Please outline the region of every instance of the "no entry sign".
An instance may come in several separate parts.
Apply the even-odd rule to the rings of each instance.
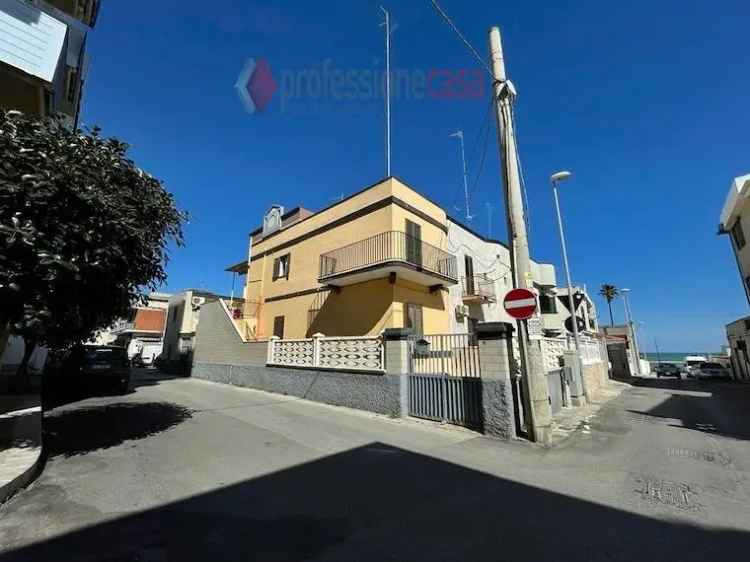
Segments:
[[[536,298],[534,293],[527,289],[519,288],[509,291],[506,295],[503,302],[504,308],[509,315],[517,319],[522,320],[530,318],[536,310],[537,304]]]

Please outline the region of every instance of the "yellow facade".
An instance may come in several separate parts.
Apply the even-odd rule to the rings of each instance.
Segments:
[[[283,338],[304,338],[318,332],[330,336],[376,335],[386,328],[404,327],[406,306],[411,304],[420,307],[423,333],[446,333],[449,329],[448,294],[443,287],[450,279],[431,279],[429,274],[420,272],[418,277],[391,273],[396,269],[374,264],[360,268],[368,279],[333,288],[324,281],[319,281],[321,255],[390,231],[405,233],[407,220],[419,226],[421,240],[447,253],[447,218],[443,210],[395,178],[388,178],[382,182],[263,238],[260,234],[254,235],[245,289],[247,332],[254,339],[265,339],[273,335],[275,319],[283,316]],[[274,260],[289,254],[289,274],[274,279]]]

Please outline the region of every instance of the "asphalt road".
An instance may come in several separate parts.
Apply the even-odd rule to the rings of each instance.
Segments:
[[[570,438],[552,449],[489,440],[464,430],[388,419],[278,396],[192,380],[150,380],[145,375],[130,396],[80,399],[51,409],[45,420],[49,459],[42,477],[0,509],[0,561],[289,561],[304,560],[379,561],[536,560],[699,561],[747,557],[750,547],[750,386],[643,378],[581,425]]]

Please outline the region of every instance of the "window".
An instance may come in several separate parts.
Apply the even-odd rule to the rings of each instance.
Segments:
[[[735,223],[731,230],[735,245],[738,250],[744,248],[746,241],[740,218]]]
[[[411,328],[415,334],[423,334],[423,313],[421,305],[411,304],[405,304],[404,311],[404,328]]]
[[[284,330],[285,316],[276,316],[274,318],[273,335],[283,339],[284,335]]]
[[[540,310],[542,314],[557,314],[556,297],[550,295],[542,293],[539,297]]]
[[[274,281],[280,278],[289,278],[290,262],[290,254],[286,254],[274,259],[273,266],[273,279]]]

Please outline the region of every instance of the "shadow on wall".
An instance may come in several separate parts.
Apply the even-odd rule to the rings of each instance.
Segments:
[[[306,337],[311,337],[316,333],[322,333],[327,336],[356,336],[381,331],[384,326],[384,322],[392,301],[391,291],[386,291],[381,285],[388,287],[386,280],[383,284],[379,281],[344,287],[339,292],[329,291],[317,294],[308,314],[308,328]]]
[[[142,439],[170,429],[192,417],[192,411],[179,405],[163,402],[148,402],[146,403],[121,403],[100,405],[53,411],[46,414],[43,421],[44,441],[47,452],[50,457],[59,456],[70,457],[116,446],[126,441]]]
[[[591,561],[672,560],[703,562],[746,551],[750,538],[749,533],[700,527],[676,521],[645,517],[496,477],[380,443],[373,443],[338,454],[93,526],[0,555],[2,561],[94,560],[245,561],[335,560],[361,562],[391,560],[419,561],[436,560],[582,560]],[[31,505],[30,510],[44,510],[43,506]],[[73,515],[74,506],[63,506]]]

